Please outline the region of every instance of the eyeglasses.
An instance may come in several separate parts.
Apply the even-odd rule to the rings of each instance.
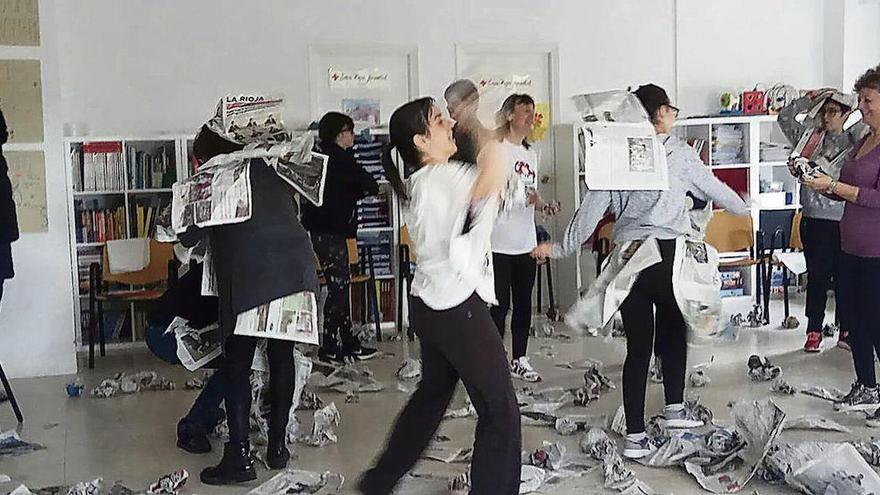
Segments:
[[[672,111],[676,117],[678,116],[680,111],[679,108],[676,107],[670,104],[666,104],[664,105]]]

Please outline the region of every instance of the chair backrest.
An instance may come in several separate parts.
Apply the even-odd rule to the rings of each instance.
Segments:
[[[150,253],[148,265],[141,270],[133,272],[112,274],[109,268],[108,249],[103,249],[102,275],[103,282],[108,282],[131,285],[148,285],[163,282],[167,282],[169,274],[169,262],[174,258],[173,247],[173,243],[165,243],[150,239]]]
[[[754,240],[753,221],[751,216],[737,216],[725,211],[718,211],[714,212],[706,228],[705,241],[714,247],[719,253],[749,250],[754,247]]]
[[[408,248],[410,262],[416,262],[416,254],[413,248],[413,243],[407,227],[403,226],[400,230],[400,245]]]
[[[348,253],[348,259],[349,265],[356,265],[360,263],[360,259],[359,252],[357,244],[357,240],[354,238],[350,238],[346,240]]]
[[[800,225],[802,216],[802,212],[798,211],[794,216],[792,220],[791,230],[791,234],[789,246],[790,248],[798,250],[803,250],[803,245],[800,232]]]

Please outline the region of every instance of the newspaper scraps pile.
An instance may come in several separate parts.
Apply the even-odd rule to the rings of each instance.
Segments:
[[[305,434],[299,433],[294,436],[293,440],[298,443],[301,443],[316,447],[323,447],[330,444],[337,443],[338,440],[336,430],[339,424],[340,418],[340,414],[334,402],[329,405],[314,412],[314,421],[311,434]]]
[[[360,364],[346,364],[326,376],[317,372],[312,375],[309,381],[312,387],[320,389],[330,389],[343,394],[355,393],[378,392],[384,390],[384,386],[374,378],[374,374],[366,365]]]
[[[581,437],[579,444],[582,452],[589,455],[594,459],[602,463],[605,479],[604,488],[624,493],[654,494],[655,492],[636,477],[634,472],[626,466],[617,449],[615,442],[609,438],[606,432],[600,428],[592,428]]]
[[[143,371],[130,375],[123,373],[116,374],[113,378],[105,379],[96,387],[91,392],[92,397],[99,398],[110,398],[114,397],[120,393],[127,394],[133,394],[145,391],[167,391],[175,389],[175,383],[167,378],[160,376],[155,371]]]
[[[10,495],[105,495],[176,495],[180,494],[189,478],[189,474],[186,470],[183,469],[164,475],[145,489],[132,490],[119,482],[106,489],[103,478],[97,478],[90,481],[79,482],[72,485],[45,487],[32,492],[26,485],[21,485],[11,492]]]

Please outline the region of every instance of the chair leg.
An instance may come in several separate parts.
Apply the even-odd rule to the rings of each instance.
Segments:
[[[786,321],[790,315],[789,300],[789,293],[788,272],[787,268],[783,267],[782,269],[783,279],[783,288],[784,310],[784,315]]]
[[[94,263],[90,269],[91,275],[90,274],[89,301],[89,311],[88,334],[88,344],[89,348],[88,353],[88,365],[89,369],[93,369],[95,364],[95,352],[94,345],[96,336],[97,314],[96,293],[95,283],[96,278],[94,272],[96,272]]]
[[[379,305],[379,298],[378,289],[371,249],[367,249],[367,258],[370,288],[367,296],[371,298],[370,303],[372,307],[374,324],[378,343],[382,341]]]
[[[98,301],[97,306],[97,315],[98,333],[100,353],[101,358],[106,356],[105,345],[105,331],[104,310],[102,301]]]
[[[6,392],[9,401],[18,422],[19,423],[23,423],[24,419],[14,394],[12,388],[2,367],[2,363],[0,363],[0,380]]]
[[[552,268],[549,260],[546,265],[548,296],[548,308],[547,315],[551,321],[557,321],[559,316],[557,307],[555,303],[555,298],[552,274]]]

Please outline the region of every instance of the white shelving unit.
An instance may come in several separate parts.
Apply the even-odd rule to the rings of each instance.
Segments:
[[[798,182],[789,175],[785,161],[761,161],[761,142],[789,144],[778,128],[776,115],[751,116],[712,117],[677,120],[674,132],[678,137],[703,139],[707,148],[702,157],[716,176],[739,192],[750,205],[755,230],[763,230],[767,235],[768,243],[777,226],[785,227],[786,216],[790,227],[790,219],[800,207]],[[580,163],[578,125],[556,125],[557,156],[560,163],[570,162],[573,171],[570,192],[558,191],[563,207],[561,218],[570,218],[580,202],[581,194],[586,188],[583,178],[583,168]],[[593,280],[595,267],[592,260],[582,259],[592,253],[578,253],[574,263],[560,261],[558,291],[562,296],[570,289],[576,294]],[[718,126],[735,126],[743,134],[741,155],[730,163],[713,163],[714,156],[713,139],[717,133]],[[762,180],[765,186],[771,182],[782,183],[783,193],[790,193],[789,202],[771,205],[762,204]],[[750,268],[745,293],[752,292],[755,285],[755,271]],[[721,253],[721,257],[742,256],[731,253]],[[559,180],[560,188],[566,181]],[[573,302],[561,300],[561,304]],[[557,170],[565,170],[560,166]]]
[[[64,144],[66,169],[71,187],[68,193],[68,210],[72,264],[74,268],[72,274],[75,290],[72,295],[76,312],[76,343],[81,350],[87,343],[84,336],[83,309],[87,314],[88,298],[88,288],[81,283],[80,262],[84,265],[86,275],[88,265],[102,256],[105,241],[90,240],[80,235],[81,223],[80,213],[90,207],[111,209],[121,208],[124,224],[118,224],[123,234],[120,238],[131,238],[137,236],[136,213],[138,203],[149,203],[160,207],[171,201],[171,187],[136,188],[131,180],[133,163],[129,154],[130,149],[147,152],[165,148],[169,166],[173,167],[175,177],[168,177],[168,182],[188,176],[189,168],[186,156],[187,135],[151,135],[147,136],[92,136],[66,138]],[[76,179],[74,154],[81,154],[78,163],[82,163],[82,146],[88,143],[118,143],[121,155],[122,189],[102,190],[78,190],[81,186]],[[105,308],[105,315],[116,313],[118,318],[124,317],[123,325],[128,325],[126,335],[115,340],[110,339],[116,327],[107,326],[108,347],[130,347],[142,339],[142,329],[135,324],[138,309],[133,302],[124,308]]]

